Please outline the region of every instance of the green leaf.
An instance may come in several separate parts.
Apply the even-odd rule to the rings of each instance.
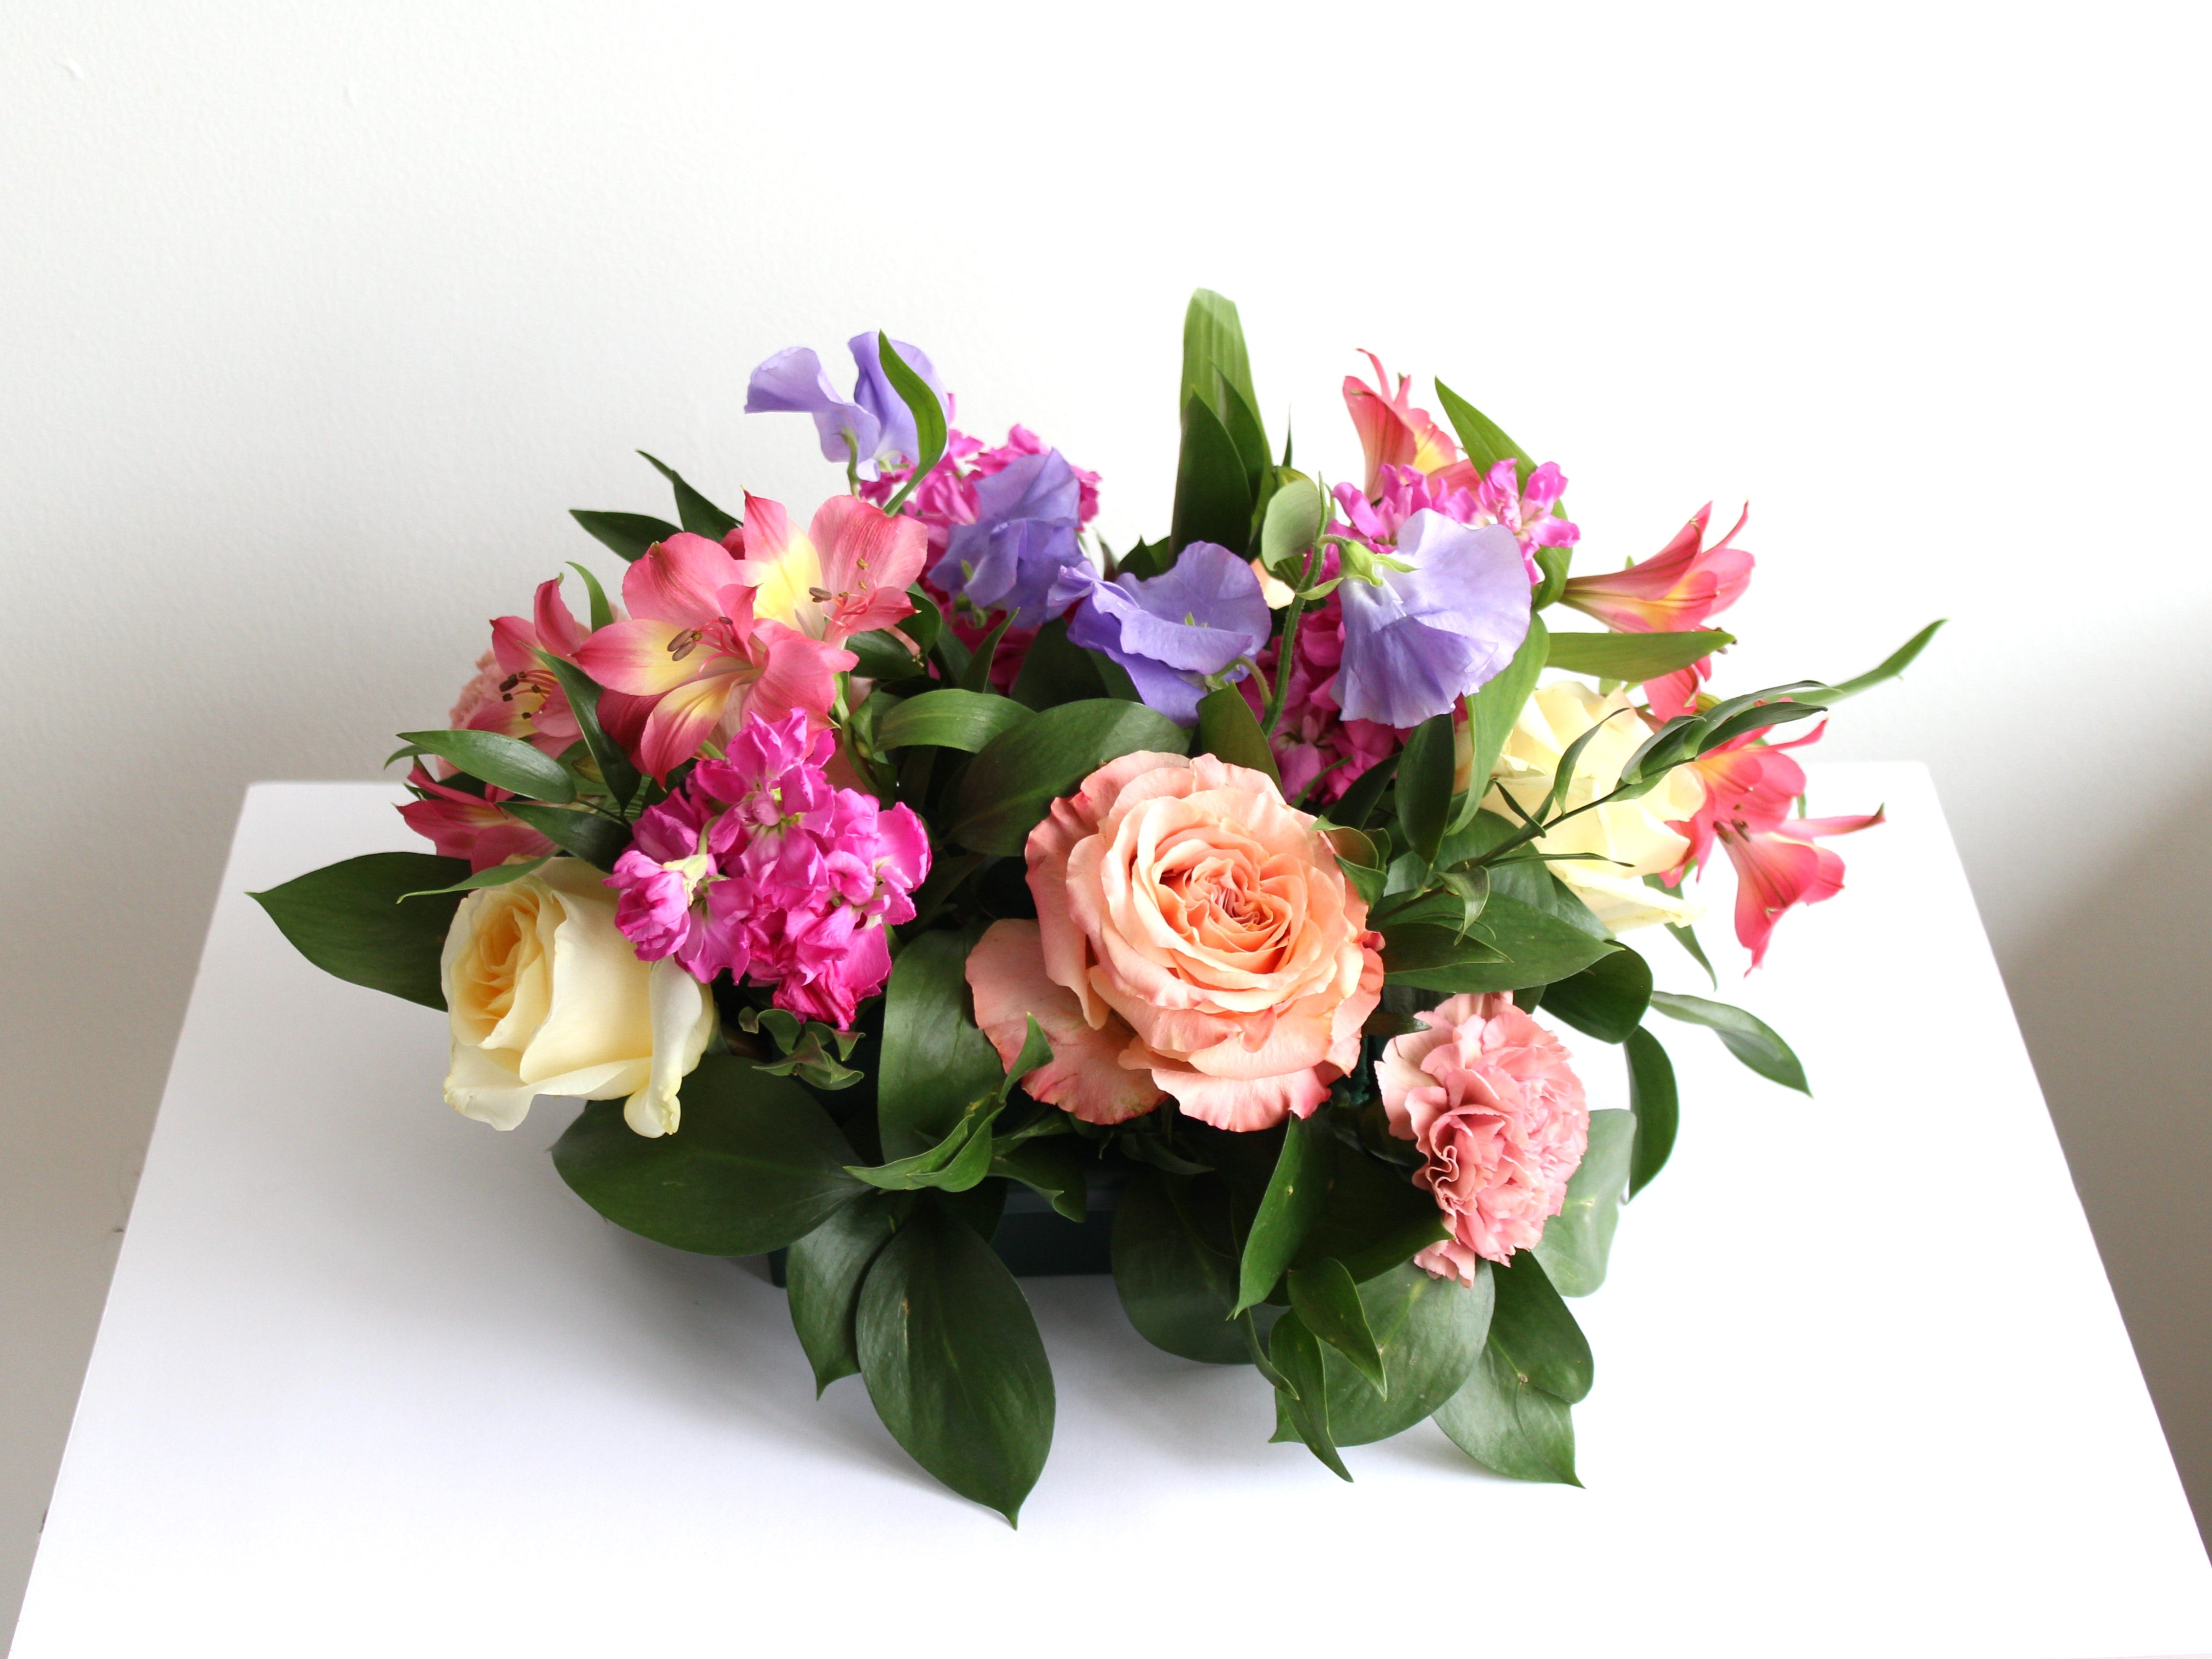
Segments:
[[[1189,735],[1164,715],[1141,704],[1094,698],[1047,709],[995,737],[977,753],[961,784],[958,807],[946,831],[953,841],[975,850],[1012,856],[1023,854],[1029,832],[1045,815],[1053,799],[1069,793],[1105,762],[1140,749],[1186,753]]]
[[[1421,723],[1407,738],[1400,757],[1396,787],[1397,815],[1409,849],[1425,863],[1433,862],[1451,816],[1455,747],[1452,714],[1449,711]]]
[[[1487,1349],[1464,1388],[1433,1415],[1439,1426],[1471,1459],[1498,1474],[1517,1480],[1581,1486],[1574,1470],[1574,1441],[1570,1407],[1517,1373],[1510,1361],[1493,1347]]]
[[[1390,1437],[1433,1413],[1462,1388],[1480,1358],[1491,1321],[1493,1291],[1487,1272],[1469,1289],[1454,1278],[1437,1279],[1408,1263],[1361,1284],[1358,1295],[1382,1363],[1386,1389],[1380,1393],[1334,1349],[1323,1353],[1328,1430],[1337,1446],[1362,1445]]]
[[[1218,414],[1243,465],[1248,499],[1257,507],[1260,495],[1272,471],[1267,441],[1263,425],[1247,398],[1235,388],[1224,384]],[[1240,551],[1257,534],[1258,524],[1248,523],[1244,529],[1245,542],[1236,544]]]
[[[1285,1137],[1242,1252],[1237,1313],[1267,1298],[1295,1256],[1328,1194],[1333,1138],[1323,1112],[1302,1119],[1293,1117],[1285,1124]]]
[[[1215,543],[1242,556],[1249,534],[1253,503],[1241,455],[1221,420],[1206,403],[1194,396],[1186,401],[1172,517],[1171,544],[1176,553],[1195,540]]]
[[[923,665],[915,653],[889,629],[873,629],[850,635],[842,642],[859,658],[854,674],[879,682],[905,679],[923,672]]]
[[[1292,474],[1284,478],[1267,502],[1262,517],[1258,555],[1266,567],[1285,577],[1302,573],[1304,559],[1325,526],[1328,517],[1327,503],[1316,482],[1302,475]]]
[[[1708,753],[1740,736],[1768,731],[1777,726],[1811,718],[1826,713],[1826,704],[1805,699],[1794,699],[1741,709],[1724,719],[1712,722],[1698,740],[1699,753]]]
[[[489,732],[469,730],[401,732],[398,737],[422,750],[447,759],[473,777],[517,794],[556,804],[566,804],[576,797],[575,778],[567,769],[526,742]]]
[[[444,894],[460,893],[506,885],[533,873],[553,856],[549,854],[538,858],[495,866],[478,871],[447,887],[401,895],[403,900],[438,896]]]
[[[1534,1253],[1553,1284],[1564,1296],[1577,1297],[1590,1294],[1602,1285],[1629,1170],[1634,1132],[1634,1114],[1623,1110],[1601,1110],[1590,1114],[1588,1150],[1569,1184],[1561,1212],[1549,1219]]]
[[[739,526],[738,520],[705,498],[677,472],[648,453],[637,451],[672,484],[683,530],[720,542]]]
[[[1581,972],[1551,983],[1543,1000],[1546,1009],[1586,1034],[1607,1042],[1624,1042],[1637,1030],[1649,1005],[1652,991],[1652,975],[1647,961],[1635,950],[1625,947],[1601,957]]]
[[[1534,462],[1503,430],[1439,380],[1434,382],[1437,393],[1468,459],[1477,470],[1486,474],[1500,459],[1512,458],[1522,469],[1534,467]]]
[[[1555,632],[1550,635],[1546,666],[1620,682],[1642,682],[1673,673],[1735,643],[1736,637],[1719,629],[1661,633]]]
[[[930,745],[974,753],[986,747],[994,738],[1030,720],[1033,712],[1015,700],[993,693],[950,688],[922,693],[902,702],[878,725],[876,744],[881,752],[906,746]]]
[[[1066,702],[1103,698],[1109,695],[1093,653],[1067,641],[1066,617],[1054,619],[1040,628],[1009,690],[1013,700],[1036,711]]]
[[[1519,1375],[1571,1405],[1588,1395],[1594,1382],[1594,1362],[1589,1343],[1562,1297],[1548,1279],[1540,1260],[1528,1251],[1519,1251],[1507,1266],[1491,1264],[1487,1270],[1495,1285],[1495,1307],[1490,1328],[1489,1344],[1511,1363]]]
[[[1407,1170],[1386,1164],[1332,1137],[1327,1195],[1292,1265],[1303,1268],[1330,1258],[1340,1261],[1355,1281],[1366,1281],[1401,1265],[1419,1251],[1448,1236],[1432,1195],[1412,1184]]]
[[[1389,787],[1397,769],[1401,757],[1395,752],[1366,769],[1326,814],[1331,823],[1355,829],[1364,829],[1384,789]]]
[[[1681,925],[1666,924],[1666,930],[1706,974],[1710,983],[1715,989],[1717,986],[1717,978],[1711,964],[1696,935],[1692,925],[1686,923]],[[1657,878],[1646,878],[1647,884],[1656,884],[1664,890],[1662,884],[1657,884]]]
[[[861,1290],[855,1326],[860,1370],[878,1413],[891,1433],[921,1466],[953,1491],[1003,1513],[1012,1523],[1045,1465],[1054,1432],[1054,1391],[1048,1363],[1028,1304],[1007,1269],[975,1231],[927,1201],[878,1254]]]
[[[1901,674],[1921,653],[1948,619],[1940,619],[1923,629],[1875,669],[1836,685],[1823,688],[1817,695],[1825,704],[1848,699]]]
[[[1053,1054],[1049,1042],[1034,1015],[1026,1014],[1024,1040],[1014,1060],[1006,1069],[997,1093],[997,1098],[1003,1103],[1018,1080],[1050,1062]]]
[[[908,941],[896,957],[886,989],[881,1056],[878,1075],[878,1121],[884,1153],[896,1158],[921,1152],[940,1143],[962,1122],[971,1103],[994,1094],[1003,1075],[998,1054],[969,1018],[964,970],[966,947],[961,933],[936,930]]]
[[[1573,550],[1571,544],[1538,546],[1533,556],[1540,573],[1540,580],[1531,600],[1532,609],[1539,611],[1555,603],[1562,597],[1568,577]]]
[[[1619,946],[1495,888],[1464,941],[1454,940],[1448,930],[1404,928],[1389,937],[1383,953],[1387,981],[1449,993],[1504,991],[1556,982],[1578,972]],[[1487,946],[1499,959],[1486,959],[1467,948],[1471,945]]]
[[[1769,1025],[1743,1010],[1702,998],[1673,993],[1653,993],[1651,1006],[1674,1019],[1714,1029],[1731,1054],[1754,1073],[1779,1085],[1811,1094],[1802,1065],[1787,1043]]]
[[[1348,1483],[1352,1478],[1339,1454],[1332,1435],[1323,1352],[1316,1337],[1295,1311],[1279,1319],[1269,1339],[1268,1357],[1278,1376],[1277,1401],[1279,1418],[1291,1430],[1288,1437],[1279,1432],[1276,1438],[1294,1437],[1303,1442],[1323,1464]]]
[[[1342,1262],[1327,1257],[1311,1267],[1291,1271],[1287,1286],[1291,1307],[1316,1337],[1334,1348],[1378,1392],[1388,1391],[1381,1353],[1368,1322],[1358,1287]]]
[[[1234,392],[1249,410],[1259,406],[1251,380],[1248,349],[1236,304],[1218,293],[1202,289],[1194,290],[1185,315],[1180,404],[1186,404],[1195,395],[1226,423],[1230,413],[1221,388]],[[1263,440],[1261,465],[1266,465]]]
[[[1672,1064],[1662,1046],[1647,1031],[1638,1028],[1626,1041],[1626,1056],[1629,1072],[1631,1108],[1636,1122],[1631,1159],[1628,1193],[1632,1200],[1655,1177],[1668,1160],[1676,1136],[1679,1120],[1679,1096]]]
[[[629,830],[597,813],[574,809],[512,801],[502,804],[507,813],[535,829],[562,849],[604,871],[611,871],[616,860],[631,842]]]
[[[595,574],[586,566],[570,561],[568,567],[578,574],[586,590],[591,627],[594,630],[612,625],[613,611],[604,589]]]
[[[1148,1166],[1133,1170],[1117,1202],[1112,1238],[1112,1265],[1116,1290],[1131,1325],[1153,1346],[1186,1358],[1212,1364],[1245,1364],[1247,1357],[1243,1336],[1231,1317],[1236,1300],[1237,1262],[1227,1251],[1230,1234],[1225,1192],[1218,1178],[1171,1176]]]
[[[1163,573],[1173,562],[1172,548],[1165,538],[1150,543],[1140,541],[1135,544],[1112,565],[1113,574],[1130,574],[1142,580],[1148,580]]]
[[[840,1208],[817,1227],[793,1243],[786,1263],[790,1311],[794,1328],[815,1374],[818,1397],[831,1382],[860,1372],[854,1319],[866,1269],[891,1236],[907,1202],[890,1194],[868,1194]]]
[[[1488,781],[1547,662],[1550,635],[1541,618],[1532,615],[1528,633],[1508,665],[1467,699],[1470,715],[1471,777],[1468,806],[1477,807],[1488,789]],[[1463,828],[1472,813],[1463,811],[1454,828]]]
[[[642,779],[623,750],[605,732],[597,714],[602,689],[575,665],[541,650],[537,655],[561,683],[583,739],[616,803],[626,806],[635,795]]]
[[[1002,614],[973,649],[968,664],[960,677],[960,689],[980,694],[990,690],[991,674],[999,648],[1013,620],[1015,612],[1008,611]]]
[[[949,434],[946,413],[936,393],[906,361],[886,333],[879,331],[878,340],[879,363],[887,379],[915,418],[920,455],[915,459],[908,483],[885,510],[895,514],[906,493],[931,471],[943,457]]]
[[[1261,772],[1280,788],[1280,776],[1270,747],[1240,689],[1231,686],[1213,690],[1199,701],[1196,740],[1197,751],[1213,754],[1224,761]]]
[[[918,652],[926,658],[943,631],[943,613],[933,597],[918,584],[908,588],[908,596],[915,611],[898,623],[900,630],[913,641]]]
[[[781,1249],[814,1230],[839,1207],[866,1190],[843,1169],[854,1154],[813,1096],[792,1080],[763,1073],[732,1056],[708,1054],[682,1085],[680,1127],[675,1133],[655,1138],[637,1135],[624,1124],[622,1101],[590,1102],[550,1150],[556,1170],[569,1187],[608,1220],[660,1243],[708,1255],[740,1256]]]
[[[446,1006],[441,987],[440,961],[447,933],[462,897],[459,893],[398,902],[408,892],[435,894],[471,875],[468,860],[416,853],[370,854],[318,869],[269,890],[251,894],[293,945],[314,965],[343,980],[442,1011]]]
[[[1030,1139],[1009,1146],[1001,1143],[992,1159],[990,1173],[1020,1182],[1047,1199],[1056,1212],[1072,1222],[1082,1223],[1087,1213],[1087,1188],[1085,1156],[1068,1139]]]
[[[908,1191],[933,1188],[957,1194],[974,1188],[990,1175],[993,1158],[991,1128],[1004,1106],[1001,1101],[987,1098],[970,1106],[954,1129],[935,1146],[917,1153],[876,1166],[846,1165],[846,1172],[859,1181],[885,1191]]]
[[[635,562],[655,544],[678,532],[680,526],[655,517],[638,514],[571,509],[571,516],[589,533],[626,562]]]

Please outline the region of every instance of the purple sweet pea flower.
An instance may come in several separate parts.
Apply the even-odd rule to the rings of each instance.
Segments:
[[[814,416],[825,459],[841,462],[857,459],[859,477],[872,480],[879,468],[907,467],[918,460],[920,446],[913,414],[887,378],[879,359],[877,333],[856,335],[848,343],[859,373],[852,398],[839,397],[811,348],[796,347],[777,353],[754,369],[748,388],[745,412],[804,412]],[[894,339],[893,349],[949,408],[949,400],[928,358],[918,348]]]
[[[1077,541],[1081,484],[1073,469],[1056,450],[1018,458],[994,474],[975,479],[976,520],[951,526],[945,554],[929,573],[930,580],[948,595],[966,599],[981,611],[1012,611],[1015,627],[1036,627],[1065,605],[1048,609],[1048,598],[1062,573],[1089,565]]]
[[[1510,529],[1500,525],[1468,528],[1431,509],[1422,509],[1407,520],[1388,557],[1412,567],[1403,572],[1376,565],[1377,583],[1350,573],[1335,592],[1341,602],[1345,640],[1335,693],[1345,720],[1366,720],[1403,730],[1450,709],[1457,698],[1485,684],[1504,668],[1528,632],[1531,591],[1517,541]]]
[[[1102,651],[1127,672],[1144,702],[1182,726],[1194,726],[1209,675],[1234,681],[1249,672],[1242,663],[1263,648],[1271,633],[1271,614],[1255,570],[1229,550],[1212,543],[1188,544],[1171,568],[1147,580],[1126,574],[1108,583],[1086,563],[1066,571],[1053,586],[1048,603],[1053,609],[1081,601],[1067,627],[1071,643]]]

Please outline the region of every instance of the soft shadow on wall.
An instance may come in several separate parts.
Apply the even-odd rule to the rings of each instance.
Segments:
[[[2102,1256],[2203,1533],[2212,1540],[2212,1204],[2203,1176],[2212,1166],[2212,1070],[2206,1066],[2203,1036],[2212,1006],[2212,889],[2174,849],[2189,847],[2212,819],[2212,776],[2122,857],[2102,862],[2107,878],[2075,898],[2039,937],[2005,954],[2003,974]]]

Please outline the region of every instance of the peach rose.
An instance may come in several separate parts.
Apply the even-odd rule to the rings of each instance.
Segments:
[[[1030,1095],[1094,1123],[1114,1123],[1150,1110],[1170,1095],[1190,1115],[1226,1130],[1256,1130],[1314,1110],[1358,1060],[1361,1027],[1379,1000],[1383,970],[1364,902],[1347,882],[1315,817],[1288,806],[1267,775],[1212,757],[1139,751],[1103,766],[1030,834],[1025,852],[1037,921],[999,921],[982,937],[966,963],[978,1023],[1008,1064],[1017,1056],[1032,1013],[1054,1048],[1054,1060],[1023,1079]]]
[[[1483,1258],[1500,1263],[1540,1241],[1547,1221],[1561,1210],[1568,1182],[1586,1152],[1589,1116],[1584,1091],[1560,1042],[1502,994],[1455,996],[1419,1017],[1426,1029],[1392,1039],[1376,1066],[1377,1081],[1393,1133],[1414,1142],[1427,1159],[1414,1181],[1434,1194],[1453,1236],[1415,1255],[1415,1263],[1439,1278],[1453,1274],[1472,1286]]]

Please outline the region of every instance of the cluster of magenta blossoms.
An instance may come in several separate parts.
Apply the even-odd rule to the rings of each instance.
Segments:
[[[835,740],[828,731],[811,733],[803,711],[775,720],[749,717],[721,758],[700,761],[680,789],[641,816],[632,847],[618,859],[606,884],[618,891],[617,926],[646,962],[672,957],[703,984],[727,971],[733,980],[774,987],[775,1006],[842,1030],[849,1028],[859,1004],[881,989],[892,966],[885,929],[915,916],[911,894],[930,869],[930,850],[922,822],[904,805],[885,809],[871,795],[831,786],[826,772]]]

